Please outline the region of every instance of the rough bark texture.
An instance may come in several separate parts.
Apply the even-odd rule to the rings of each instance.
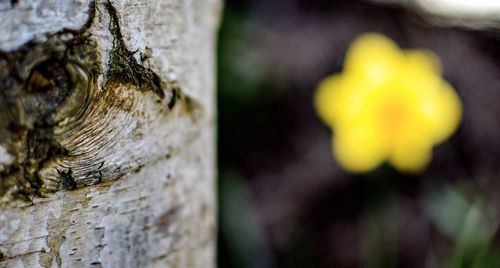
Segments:
[[[0,1],[0,267],[214,267],[215,224],[214,103],[214,39],[221,7],[219,0],[96,1],[80,0],[63,1],[43,0]]]

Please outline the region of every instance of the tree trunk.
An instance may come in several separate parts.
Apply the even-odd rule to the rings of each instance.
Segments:
[[[60,0],[14,0],[0,2],[0,267],[215,267],[215,150],[214,67],[215,37],[221,6],[219,0],[118,0],[114,1]]]

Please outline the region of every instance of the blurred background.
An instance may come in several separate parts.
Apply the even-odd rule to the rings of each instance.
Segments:
[[[351,0],[226,0],[218,47],[218,82],[219,136],[218,144],[219,186],[219,227],[218,263],[220,268],[289,267],[466,267],[489,268],[500,267],[500,134],[500,23],[488,20],[487,27],[421,12],[410,5],[385,4]],[[441,60],[445,79],[456,89],[463,103],[463,118],[459,129],[448,141],[434,148],[432,164],[420,175],[404,175],[385,165],[368,174],[352,175],[342,170],[333,158],[331,150],[331,131],[316,116],[312,100],[318,81],[331,74],[341,71],[347,48],[356,37],[365,32],[379,32],[391,38],[403,48],[426,48],[437,54]]]

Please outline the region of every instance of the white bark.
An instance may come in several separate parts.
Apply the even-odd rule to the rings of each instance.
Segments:
[[[71,167],[78,189],[51,193],[46,197],[34,196],[32,204],[19,204],[0,207],[0,267],[215,267],[215,142],[214,69],[215,37],[221,6],[219,0],[118,0],[111,2],[118,14],[124,41],[130,51],[135,51],[136,60],[151,69],[167,84],[174,81],[196,107],[184,102],[171,109],[167,108],[170,101],[177,97],[169,87],[162,88],[166,97],[160,101],[153,92],[143,93],[120,84],[112,89],[98,88],[89,112],[82,112],[86,119],[75,123],[62,122],[56,130],[65,134],[60,137],[61,144],[77,157],[66,157],[43,167],[38,174],[47,181],[62,167]],[[89,0],[49,1],[21,0],[16,5],[0,1],[0,50],[6,52],[14,51],[28,41],[44,42],[46,36],[66,28],[78,30],[87,22],[89,15]],[[104,72],[108,67],[114,37],[109,28],[111,18],[105,7],[106,1],[98,2],[96,15],[90,31],[100,50]],[[108,99],[105,92],[111,92],[126,100],[133,99],[126,109],[104,114]],[[102,163],[98,168],[103,182],[88,182],[88,167],[83,164],[97,159]],[[0,143],[0,171],[14,162],[15,156],[7,154],[6,144]],[[98,114],[97,119],[90,120],[92,113]],[[140,55],[149,55],[150,59],[140,59]],[[97,81],[102,82],[104,78],[100,76]]]

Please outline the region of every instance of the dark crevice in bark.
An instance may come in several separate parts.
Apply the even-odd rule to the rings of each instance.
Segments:
[[[110,1],[106,1],[105,6],[110,16],[109,30],[113,35],[113,46],[110,52],[110,57],[109,68],[107,71],[105,76],[107,81],[106,83],[130,83],[137,86],[139,90],[146,91],[151,90],[161,99],[165,98],[165,94],[161,86],[161,79],[156,73],[149,69],[138,63],[134,56],[135,52],[129,51],[124,41],[120,26],[118,14],[116,10],[113,6]]]

